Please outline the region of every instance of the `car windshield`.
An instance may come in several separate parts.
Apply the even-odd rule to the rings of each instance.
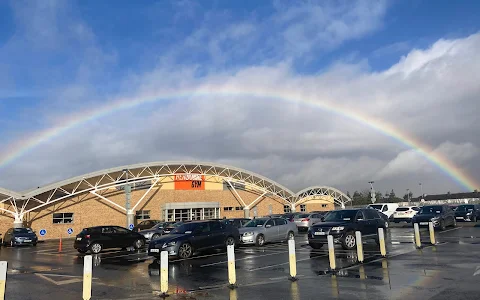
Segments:
[[[266,218],[262,218],[260,219],[254,219],[245,224],[244,228],[245,227],[262,227],[266,221],[270,220]]]
[[[15,228],[14,231],[14,233],[33,233],[33,230],[29,228]]]
[[[203,223],[184,223],[186,224],[182,224],[171,231],[170,234],[188,234],[193,232],[195,228],[202,224]]]
[[[461,205],[457,207],[456,211],[472,211],[474,210],[474,206],[472,205]]]
[[[420,210],[419,214],[438,214],[442,213],[443,208],[441,207],[443,206],[425,206]]]
[[[397,211],[401,211],[399,212],[403,211],[407,211],[410,209],[406,207],[400,207],[395,210]]]
[[[369,205],[369,208],[372,208],[377,210],[381,210],[383,206],[384,205]]]
[[[357,211],[358,210],[340,210],[336,211],[333,211],[328,214],[325,218],[325,222],[345,221],[353,221],[356,215]]]

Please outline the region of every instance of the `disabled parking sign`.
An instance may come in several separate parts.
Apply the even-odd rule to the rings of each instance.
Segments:
[[[70,236],[74,231],[72,228],[68,228],[67,231],[67,232]]]
[[[134,226],[133,224],[130,224],[129,227],[130,230],[133,230]]]
[[[45,236],[47,233],[48,232],[44,229],[41,229],[39,232],[40,236]]]

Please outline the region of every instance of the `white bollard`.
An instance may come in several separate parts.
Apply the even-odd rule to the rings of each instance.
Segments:
[[[168,251],[161,251],[160,260],[160,292],[164,295],[166,295],[168,291]]]
[[[83,285],[83,300],[90,300],[92,294],[91,290],[92,284],[92,255],[88,255],[84,257],[84,264]]]
[[[296,261],[295,244],[295,240],[291,239],[289,241],[288,239],[289,256],[290,274],[291,280],[296,280],[297,271],[296,266]]]
[[[355,233],[356,239],[357,249],[357,253],[358,261],[361,263],[363,263],[364,259],[363,245],[362,240],[362,235],[360,231],[356,231]]]
[[[5,299],[6,282],[7,270],[7,265],[8,265],[7,261],[0,261],[0,299],[3,300]]]
[[[433,222],[429,222],[429,226],[430,240],[432,245],[435,245],[436,243],[434,227]]]
[[[415,240],[415,244],[417,248],[421,248],[421,243],[420,236],[419,227],[418,223],[414,223],[414,232]]]
[[[328,235],[327,238],[329,255],[330,267],[333,272],[336,268],[335,253],[334,247],[333,236],[332,235]]]
[[[378,236],[379,238],[380,250],[382,257],[386,257],[386,247],[385,242],[384,229],[382,228],[378,228]]]
[[[227,248],[228,268],[228,273],[229,283],[231,288],[235,287],[236,281],[235,259],[234,249],[234,245],[228,245]]]

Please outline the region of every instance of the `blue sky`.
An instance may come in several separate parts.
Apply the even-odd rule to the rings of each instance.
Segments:
[[[434,54],[435,44],[442,53],[442,41],[463,41],[477,34],[480,27],[480,1],[423,1],[419,0],[309,1],[114,1],[48,1],[32,2],[22,1],[0,1],[0,130],[5,144],[9,145],[52,126],[60,119],[125,96],[131,96],[155,87],[193,87],[206,82],[235,82],[250,72],[256,73],[265,71],[265,75],[299,86],[315,85],[315,81],[328,88],[328,81],[342,86],[350,81],[358,85],[378,74],[375,84],[382,85],[379,80],[394,71],[416,62],[415,52],[423,58]],[[349,95],[362,94],[365,90],[357,92],[335,91],[346,105],[359,105],[375,115],[388,117],[401,128],[428,141],[434,150],[446,143],[476,149],[478,143],[463,135],[455,134],[453,130],[463,130],[452,125],[448,130],[433,128],[418,129],[413,124],[423,118],[408,110],[417,104],[393,104],[376,106],[366,100],[348,99]],[[380,173],[406,149],[387,143],[390,150],[369,177]],[[157,109],[179,113],[174,104],[161,104],[165,107],[142,106],[121,117],[139,117]],[[310,159],[351,159],[333,153],[323,154],[310,153],[294,166],[298,167]],[[426,101],[422,109],[431,120],[444,117],[444,112],[434,108],[435,102]],[[344,142],[346,152],[355,152],[369,159],[378,160],[378,152],[360,147],[351,150],[348,142]],[[12,180],[4,178],[21,172],[11,166],[0,171],[5,185],[15,186]],[[94,132],[120,127],[112,116],[99,121],[102,128]],[[360,188],[352,176],[333,181],[332,184]],[[154,146],[147,143],[145,148],[148,153],[136,153],[137,157],[157,158]],[[104,162],[106,166],[130,162],[128,157],[112,155],[113,161]],[[43,152],[58,144],[62,137],[42,144],[36,151]],[[229,155],[219,153],[217,159],[248,166],[244,161],[237,161]],[[266,168],[254,171],[279,178],[277,171]],[[395,112],[404,111],[413,119],[396,120]],[[393,83],[391,90],[375,92],[385,98],[397,88]],[[89,170],[79,168],[56,176],[72,175]],[[72,132],[80,136],[97,122]],[[346,132],[353,129],[334,127],[330,134]],[[386,143],[377,133],[368,133],[370,138]],[[158,156],[173,156],[177,151],[173,148]],[[24,159],[38,159],[35,153],[29,153]],[[266,159],[273,152],[265,150],[261,155]],[[192,152],[184,156],[195,157],[204,155]],[[394,183],[386,179],[386,185],[405,185]],[[284,154],[275,153],[288,161]]]

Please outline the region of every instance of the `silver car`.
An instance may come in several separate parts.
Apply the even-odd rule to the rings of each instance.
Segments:
[[[271,242],[282,241],[290,239],[293,239],[298,230],[294,222],[290,222],[283,218],[270,218],[257,218],[250,221],[243,228],[239,228],[241,244],[254,244],[258,246],[262,246],[266,243]]]
[[[152,240],[157,239],[161,237],[163,233],[163,229],[169,225],[176,222],[160,222],[155,225],[151,228],[150,229],[140,230],[138,233],[142,234],[146,239],[148,243]]]
[[[307,231],[309,227],[316,223],[318,223],[322,221],[322,214],[316,213],[305,213],[303,214],[295,215],[294,222],[298,228],[299,232],[301,230]]]

